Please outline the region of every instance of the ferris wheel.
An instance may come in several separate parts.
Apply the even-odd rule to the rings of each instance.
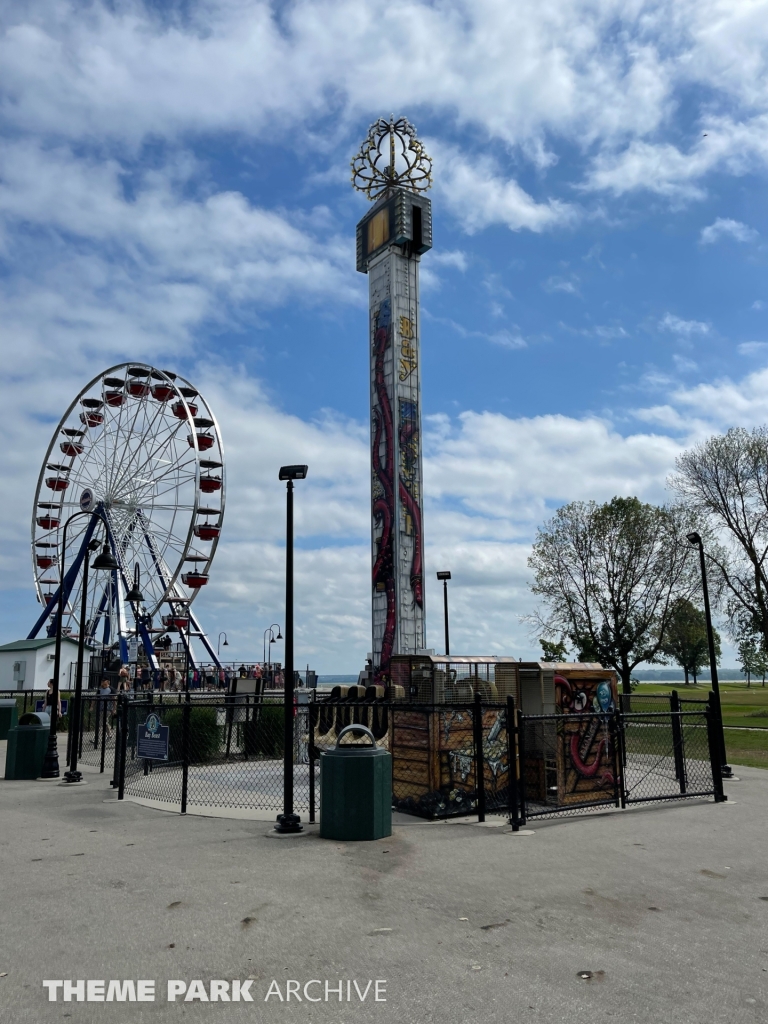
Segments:
[[[134,611],[138,612],[137,629],[151,653],[151,634],[174,628],[182,632],[192,614],[190,607],[202,587],[206,585],[222,528],[226,489],[223,447],[215,416],[198,389],[177,374],[134,362],[117,365],[98,375],[73,400],[53,434],[37,482],[31,526],[33,572],[37,596],[44,609],[29,637],[34,637],[45,625],[49,636],[56,632],[56,610],[61,599],[63,632],[78,633],[82,595],[82,561],[100,539],[107,544],[119,566],[108,574],[90,573],[87,585],[86,639],[106,648],[119,642],[124,660],[127,656],[126,638],[134,629]],[[125,602],[138,565],[143,605],[133,611]],[[212,657],[214,653],[198,626],[196,630]],[[67,522],[66,550],[62,552],[64,528]]]

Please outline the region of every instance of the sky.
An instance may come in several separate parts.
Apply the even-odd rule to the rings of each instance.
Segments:
[[[442,651],[442,601],[434,571],[449,568],[453,652],[537,656],[540,648],[525,619],[534,606],[526,560],[537,529],[563,502],[632,495],[653,503],[671,500],[665,482],[684,448],[732,425],[754,426],[768,421],[768,2],[764,0],[363,0],[87,2],[6,0],[0,12],[0,315],[2,404],[0,462],[5,498],[0,509],[0,643],[26,636],[38,613],[32,584],[29,533],[37,474],[56,424],[81,387],[109,365],[135,359],[176,370],[196,382],[220,421],[227,462],[228,498],[221,545],[195,608],[211,637],[226,630],[232,660],[261,658],[264,630],[284,615],[284,487],[276,479],[280,464],[307,463],[310,475],[296,490],[296,662],[327,674],[357,672],[370,648],[369,412],[366,277],[355,271],[354,232],[369,203],[351,188],[349,164],[373,120],[392,113],[410,118],[434,161],[434,247],[421,261],[427,644]]]

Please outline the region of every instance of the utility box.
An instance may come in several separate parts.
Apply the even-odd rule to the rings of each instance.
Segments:
[[[36,779],[40,777],[47,749],[50,729],[50,717],[45,711],[23,714],[15,727],[9,730],[8,735],[5,776],[6,780]]]
[[[5,740],[8,736],[9,730],[16,727],[18,723],[18,713],[17,704],[15,699],[2,699],[0,702],[0,740]]]
[[[392,758],[389,752],[377,746],[373,733],[366,726],[350,725],[339,732],[336,747],[321,754],[320,761],[320,834],[322,838],[344,841],[369,841],[387,837],[392,834]],[[360,732],[370,740],[365,744],[352,743],[341,744],[342,737],[349,732]]]

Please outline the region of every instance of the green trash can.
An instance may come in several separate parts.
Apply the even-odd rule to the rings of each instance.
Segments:
[[[22,715],[16,726],[9,731],[8,735],[5,776],[5,780],[36,779],[40,777],[48,744],[50,728],[50,716],[44,712],[35,712]]]
[[[15,699],[2,699],[0,702],[0,740],[5,740],[8,736],[9,730],[16,727],[18,723],[18,714],[17,703]]]
[[[392,832],[392,758],[389,752],[378,747],[371,731],[365,726],[353,724],[342,729],[338,736],[336,747],[320,755],[320,834],[322,838],[349,841],[370,841],[390,836]],[[341,744],[342,737],[349,732],[365,733],[371,742],[366,745]]]

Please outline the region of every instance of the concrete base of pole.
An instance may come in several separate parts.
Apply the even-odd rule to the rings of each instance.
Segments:
[[[289,814],[282,814],[277,817],[277,821],[275,827],[275,832],[282,834],[295,834],[303,832],[303,827],[299,816],[293,812]]]

